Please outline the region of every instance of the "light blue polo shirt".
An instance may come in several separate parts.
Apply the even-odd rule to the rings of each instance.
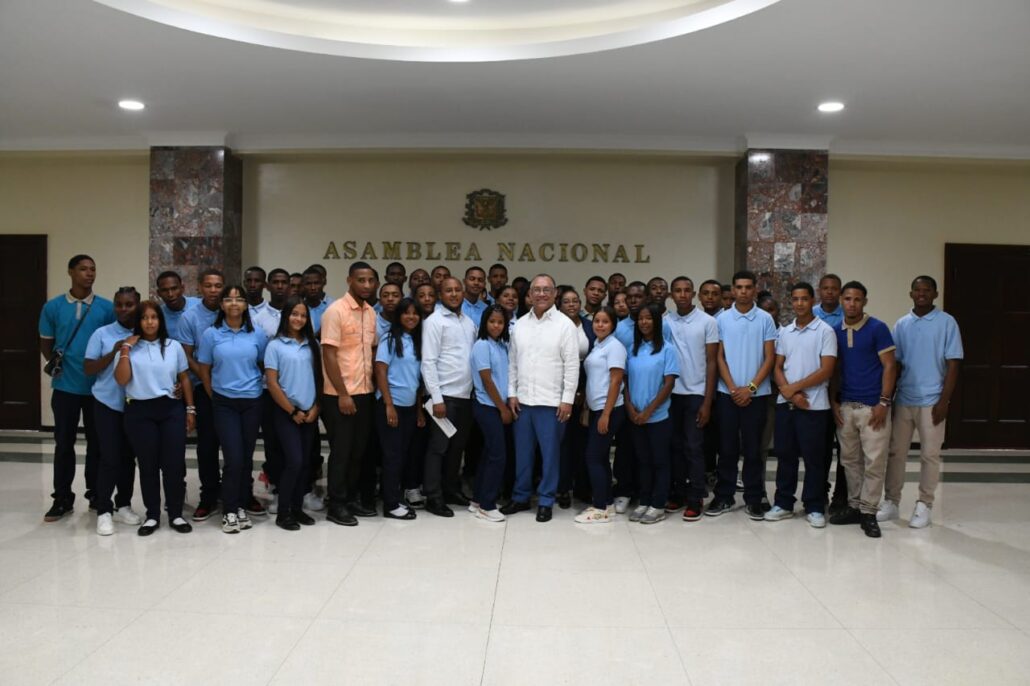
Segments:
[[[692,311],[683,317],[673,310],[664,317],[670,331],[671,342],[676,350],[680,373],[674,386],[673,393],[679,395],[704,395],[707,377],[707,344],[718,344],[718,328],[715,318],[708,315],[699,307],[694,307]]]
[[[629,353],[627,363],[628,385],[633,406],[641,412],[657,397],[666,376],[679,376],[679,366],[674,347],[667,344],[656,354],[652,354],[653,349],[650,342],[644,341],[641,345],[637,354]],[[667,419],[671,400],[671,394],[653,413],[648,423],[655,423]]]
[[[211,327],[204,331],[196,355],[196,360],[201,363],[211,365],[211,378],[213,391],[227,398],[257,398],[261,396],[263,376],[259,365],[263,360],[268,338],[259,327],[248,333],[244,327],[235,332],[224,323],[218,328]]]
[[[473,345],[471,355],[472,374],[475,398],[479,403],[491,407],[495,407],[494,403],[486,391],[483,381],[479,372],[483,370],[490,370],[493,382],[502,400],[507,403],[508,383],[508,349],[505,343],[489,339],[478,339]]]
[[[388,333],[390,332],[391,326],[391,322],[383,316],[381,312],[377,313],[376,322],[376,326],[377,340],[383,341]]]
[[[471,319],[478,331],[483,313],[487,310],[488,304],[481,300],[477,299],[475,303],[471,303],[467,298],[463,298],[462,305],[462,312]]]
[[[94,377],[85,375],[83,363],[88,342],[92,334],[99,328],[115,321],[113,302],[94,294],[81,301],[74,298],[68,292],[48,301],[42,309],[39,321],[39,334],[41,338],[53,339],[54,350],[63,351],[62,373],[57,379],[51,379],[52,389],[78,395],[90,395]],[[81,318],[83,323],[69,344],[69,340]]]
[[[631,317],[627,317],[618,323],[613,334],[615,338],[621,342],[629,352],[633,348],[635,320]],[[666,342],[671,341],[671,331],[665,317],[662,317],[662,328],[663,336]]]
[[[123,412],[125,395],[124,390],[114,379],[114,372],[117,362],[117,356],[103,369],[96,376],[92,389],[92,393],[95,399],[114,411]],[[98,360],[111,352],[116,344],[132,335],[132,330],[124,327],[116,321],[111,324],[98,328],[89,338],[85,352],[84,359]]]
[[[784,357],[783,372],[788,383],[794,383],[818,371],[821,366],[822,357],[837,357],[837,339],[834,330],[825,322],[815,317],[806,327],[798,327],[796,319],[789,324],[779,329],[776,345],[776,355]],[[828,392],[828,379],[821,384],[803,389],[808,399],[810,410],[826,410],[830,408]],[[788,402],[781,395],[777,394],[777,404]]]
[[[912,312],[900,318],[895,325],[893,335],[896,348],[896,358],[902,366],[897,388],[896,402],[901,405],[927,407],[939,402],[946,374],[948,360],[962,360],[964,355],[959,327],[954,317],[936,307],[921,318]]]
[[[415,405],[419,386],[420,374],[420,361],[416,358],[413,339],[409,333],[402,333],[402,356],[396,356],[395,342],[391,335],[381,340],[376,350],[376,361],[388,365],[387,374],[387,379],[393,404],[400,407],[410,407]],[[382,393],[377,389],[375,398],[382,398]]]
[[[185,296],[185,304],[181,310],[176,311],[170,309],[163,301],[160,306],[165,319],[166,327],[169,337],[178,340],[182,340],[180,332],[181,325],[181,321],[186,312],[201,302],[200,297],[189,296]]]
[[[132,376],[125,388],[126,397],[132,400],[148,400],[163,397],[175,398],[175,387],[180,373],[188,370],[188,364],[182,344],[173,339],[167,339],[163,356],[160,341],[148,341],[140,339],[130,351],[130,361],[132,369]]]
[[[333,300],[325,296],[320,304],[314,307],[309,306],[309,310],[311,322],[315,334],[320,333],[321,320],[324,313]]]
[[[827,323],[833,329],[839,328],[842,325],[844,317],[843,307],[838,304],[837,308],[832,312],[827,312],[822,308],[821,304],[816,304],[813,308],[813,312],[817,318]]]
[[[586,376],[585,397],[588,408],[594,411],[600,411],[604,409],[610,387],[610,369],[626,369],[627,350],[614,335],[609,335],[603,341],[597,341],[583,363]],[[614,407],[621,407],[624,403],[623,390],[620,386]]]
[[[278,374],[278,383],[289,402],[299,409],[307,411],[316,403],[316,385],[313,366],[312,353],[308,341],[299,341],[290,337],[280,336],[269,341],[264,354],[264,365],[266,370],[276,370]]]
[[[771,316],[755,304],[747,313],[740,313],[735,303],[731,308],[723,312],[717,319],[719,338],[723,345],[724,354],[732,379],[737,386],[747,386],[756,376],[764,361],[764,342],[777,340],[776,326]],[[755,397],[769,395],[771,391],[769,375],[758,387]],[[726,394],[730,392],[724,381],[720,378],[718,385],[718,391]]]

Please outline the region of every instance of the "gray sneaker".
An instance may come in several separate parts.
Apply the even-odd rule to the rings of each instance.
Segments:
[[[653,524],[663,520],[667,517],[664,508],[659,508],[649,507],[639,520],[641,524]]]
[[[639,522],[648,510],[649,508],[644,505],[640,505],[630,513],[629,517],[629,521],[634,522]]]
[[[250,518],[248,514],[244,508],[239,508],[237,512],[237,518],[239,530],[244,530],[249,529],[253,526]]]

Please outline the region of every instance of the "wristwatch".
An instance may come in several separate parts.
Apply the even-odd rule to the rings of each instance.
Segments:
[[[756,393],[758,389],[757,386],[752,382],[748,382],[750,383],[746,386],[752,394]]]

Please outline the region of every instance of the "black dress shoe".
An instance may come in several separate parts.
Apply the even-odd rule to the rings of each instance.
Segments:
[[[374,508],[370,508],[357,501],[346,503],[347,509],[354,515],[360,517],[373,517],[378,515],[378,511]]]
[[[859,516],[861,517],[860,525],[866,536],[873,538],[879,538],[882,536],[880,528],[876,519],[876,514],[871,514],[863,513]]]
[[[460,493],[451,492],[445,496],[445,503],[449,505],[457,505],[461,507],[468,507],[470,503],[470,500]]]
[[[346,507],[338,505],[331,505],[328,510],[326,520],[336,524],[346,526],[358,526],[358,520]]]
[[[170,527],[176,532],[184,534],[192,532],[193,529],[190,523],[189,523],[184,520],[181,524],[177,524],[173,522],[170,523]]]
[[[829,517],[829,523],[833,525],[840,525],[859,524],[861,521],[861,514],[859,510],[850,506]]]
[[[570,494],[567,492],[556,494],[556,502],[561,509],[570,509],[572,502]]]
[[[549,522],[552,518],[552,507],[546,506],[539,506],[537,511],[536,520],[538,522]]]
[[[512,501],[500,509],[501,513],[507,516],[515,514],[519,512],[528,511],[532,508],[529,503],[512,500]]]
[[[304,526],[310,526],[315,524],[315,519],[306,513],[301,510],[292,513],[295,520],[300,524]]]
[[[388,519],[407,520],[412,520],[416,518],[416,514],[413,510],[409,509],[406,510],[405,514],[401,515],[393,514],[391,510],[387,510],[384,506],[384,511],[383,516]]]
[[[291,513],[279,513],[276,517],[275,523],[277,527],[289,531],[297,531],[301,528],[298,522]]]
[[[73,511],[72,502],[60,500],[55,500],[50,509],[44,514],[44,521],[49,522],[54,522],[60,520],[64,515],[69,514]]]
[[[427,500],[425,507],[426,511],[434,515],[442,517],[453,517],[454,513],[452,509],[445,504],[442,500]]]
[[[159,528],[159,524],[149,525],[144,524],[139,527],[137,531],[139,536],[148,536],[152,534]]]

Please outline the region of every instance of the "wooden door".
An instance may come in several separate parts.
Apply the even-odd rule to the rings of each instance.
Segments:
[[[35,430],[40,428],[40,375],[41,359],[39,350],[38,329],[39,314],[46,299],[47,265],[47,237],[38,235],[1,235],[0,240],[0,320],[4,329],[0,334],[0,429],[26,429]]]
[[[949,410],[946,446],[969,448],[1030,448],[1030,245],[997,245],[947,244],[945,250],[945,290],[944,309],[955,317],[960,327],[965,353],[958,385]]]

